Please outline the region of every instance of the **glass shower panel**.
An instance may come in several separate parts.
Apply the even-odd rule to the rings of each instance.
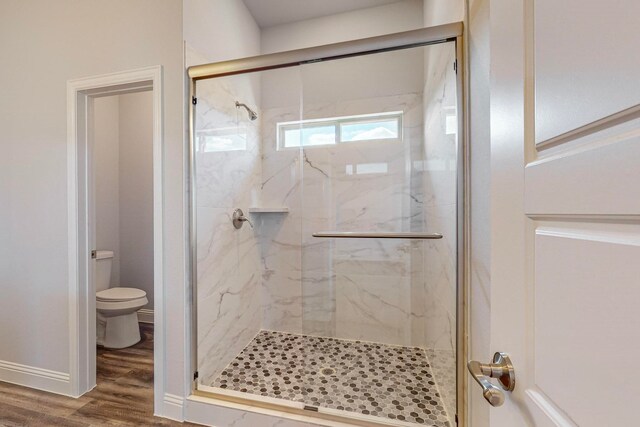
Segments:
[[[456,226],[457,140],[455,46],[450,43],[309,64],[301,66],[303,101],[301,125],[310,130],[334,126],[334,132],[320,131],[317,137],[323,144],[302,144],[302,330],[306,346],[308,402],[328,412],[337,411],[421,424],[452,425],[455,410],[456,278]],[[440,233],[445,237],[437,240],[314,237],[313,233],[322,232],[407,232]]]
[[[298,211],[300,201],[295,192],[299,178],[299,154],[297,150],[278,152],[275,122],[299,120],[300,98],[299,68],[288,69],[222,77],[197,82],[195,147],[196,253],[197,287],[196,292],[198,389],[212,391],[260,391],[260,382],[248,384],[251,378],[244,377],[251,371],[235,369],[242,366],[237,362],[249,356],[243,353],[260,338],[262,330],[288,330],[299,332],[301,320],[300,308],[290,302],[300,287],[300,220],[295,215],[288,215],[285,210]],[[241,221],[239,230],[232,221],[236,209],[240,209],[247,221]],[[252,369],[259,369],[262,361],[258,360]]]

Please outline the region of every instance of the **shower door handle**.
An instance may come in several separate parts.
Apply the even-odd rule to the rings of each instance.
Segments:
[[[507,353],[495,352],[492,363],[486,364],[475,361],[469,361],[467,366],[469,371],[477,383],[482,387],[484,397],[493,407],[501,406],[505,401],[504,393],[493,384],[491,383],[490,378],[496,378],[504,390],[512,392],[515,387],[515,373],[509,357]]]

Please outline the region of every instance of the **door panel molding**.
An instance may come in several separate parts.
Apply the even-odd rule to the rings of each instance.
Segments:
[[[546,426],[555,427],[559,426],[566,427],[579,427],[574,421],[570,419],[568,415],[561,410],[559,408],[547,395],[536,387],[531,387],[524,393],[534,406],[532,406],[541,412],[535,416],[536,421],[541,420],[545,424],[539,424],[542,426]]]
[[[640,118],[640,103],[630,108],[619,111],[611,115],[595,121],[591,122],[572,130],[554,137],[537,143],[535,148],[539,151],[568,143],[574,140],[586,137],[594,133],[600,132],[612,127],[615,127],[629,121]]]
[[[560,137],[594,125],[606,117],[616,116],[620,112],[637,107],[640,96],[640,85],[627,85],[621,90],[624,82],[633,81],[640,66],[640,57],[629,50],[625,41],[640,40],[640,28],[630,0],[613,2],[584,2],[580,0],[566,0],[559,2],[552,0],[528,0],[532,3],[533,25],[534,72],[536,103],[534,113],[536,118],[535,131],[535,144],[547,144]],[[599,84],[593,84],[594,79],[599,79]]]
[[[640,325],[640,315],[632,301],[637,288],[640,266],[635,260],[640,259],[640,224],[621,226],[614,224],[576,224],[550,223],[537,225],[534,240],[534,273],[533,298],[527,303],[534,313],[532,327],[534,384],[548,397],[544,400],[552,402],[564,411],[579,425],[609,425],[612,414],[617,414],[619,425],[632,425],[636,415],[627,409],[625,399],[608,399],[606,404],[602,404],[604,396],[640,396],[640,386],[624,373],[634,372],[636,363],[633,351],[623,351],[619,344],[622,337],[634,335]],[[605,371],[598,375],[599,367],[605,367]]]
[[[640,212],[640,186],[632,184],[640,182],[640,169],[637,164],[640,157],[640,119],[636,119],[579,140],[565,150],[554,155],[529,163],[525,169],[525,192],[531,196],[526,198],[525,209],[526,214],[550,214],[633,215]],[[624,196],[615,189],[625,188]]]

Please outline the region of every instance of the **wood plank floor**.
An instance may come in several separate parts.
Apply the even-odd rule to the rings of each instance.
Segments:
[[[11,384],[0,382],[0,426],[68,426],[72,427],[101,426],[194,426],[194,424],[177,422],[153,416],[153,325],[141,323],[142,341],[133,347],[117,350],[98,348],[97,355],[97,386],[92,391],[77,399],[49,393]]]

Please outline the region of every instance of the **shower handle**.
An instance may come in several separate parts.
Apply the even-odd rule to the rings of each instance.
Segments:
[[[233,226],[237,229],[241,229],[245,221],[249,224],[252,229],[254,228],[253,225],[249,219],[245,216],[243,211],[241,209],[237,208],[238,209],[235,209],[232,215],[232,220]]]
[[[496,378],[504,390],[512,392],[515,387],[515,373],[509,357],[506,353],[496,352],[493,359],[492,363],[487,364],[476,361],[468,361],[468,369],[475,380],[483,389],[483,396],[493,407],[501,406],[504,402],[505,398],[503,392],[497,387],[489,381],[489,378]]]

